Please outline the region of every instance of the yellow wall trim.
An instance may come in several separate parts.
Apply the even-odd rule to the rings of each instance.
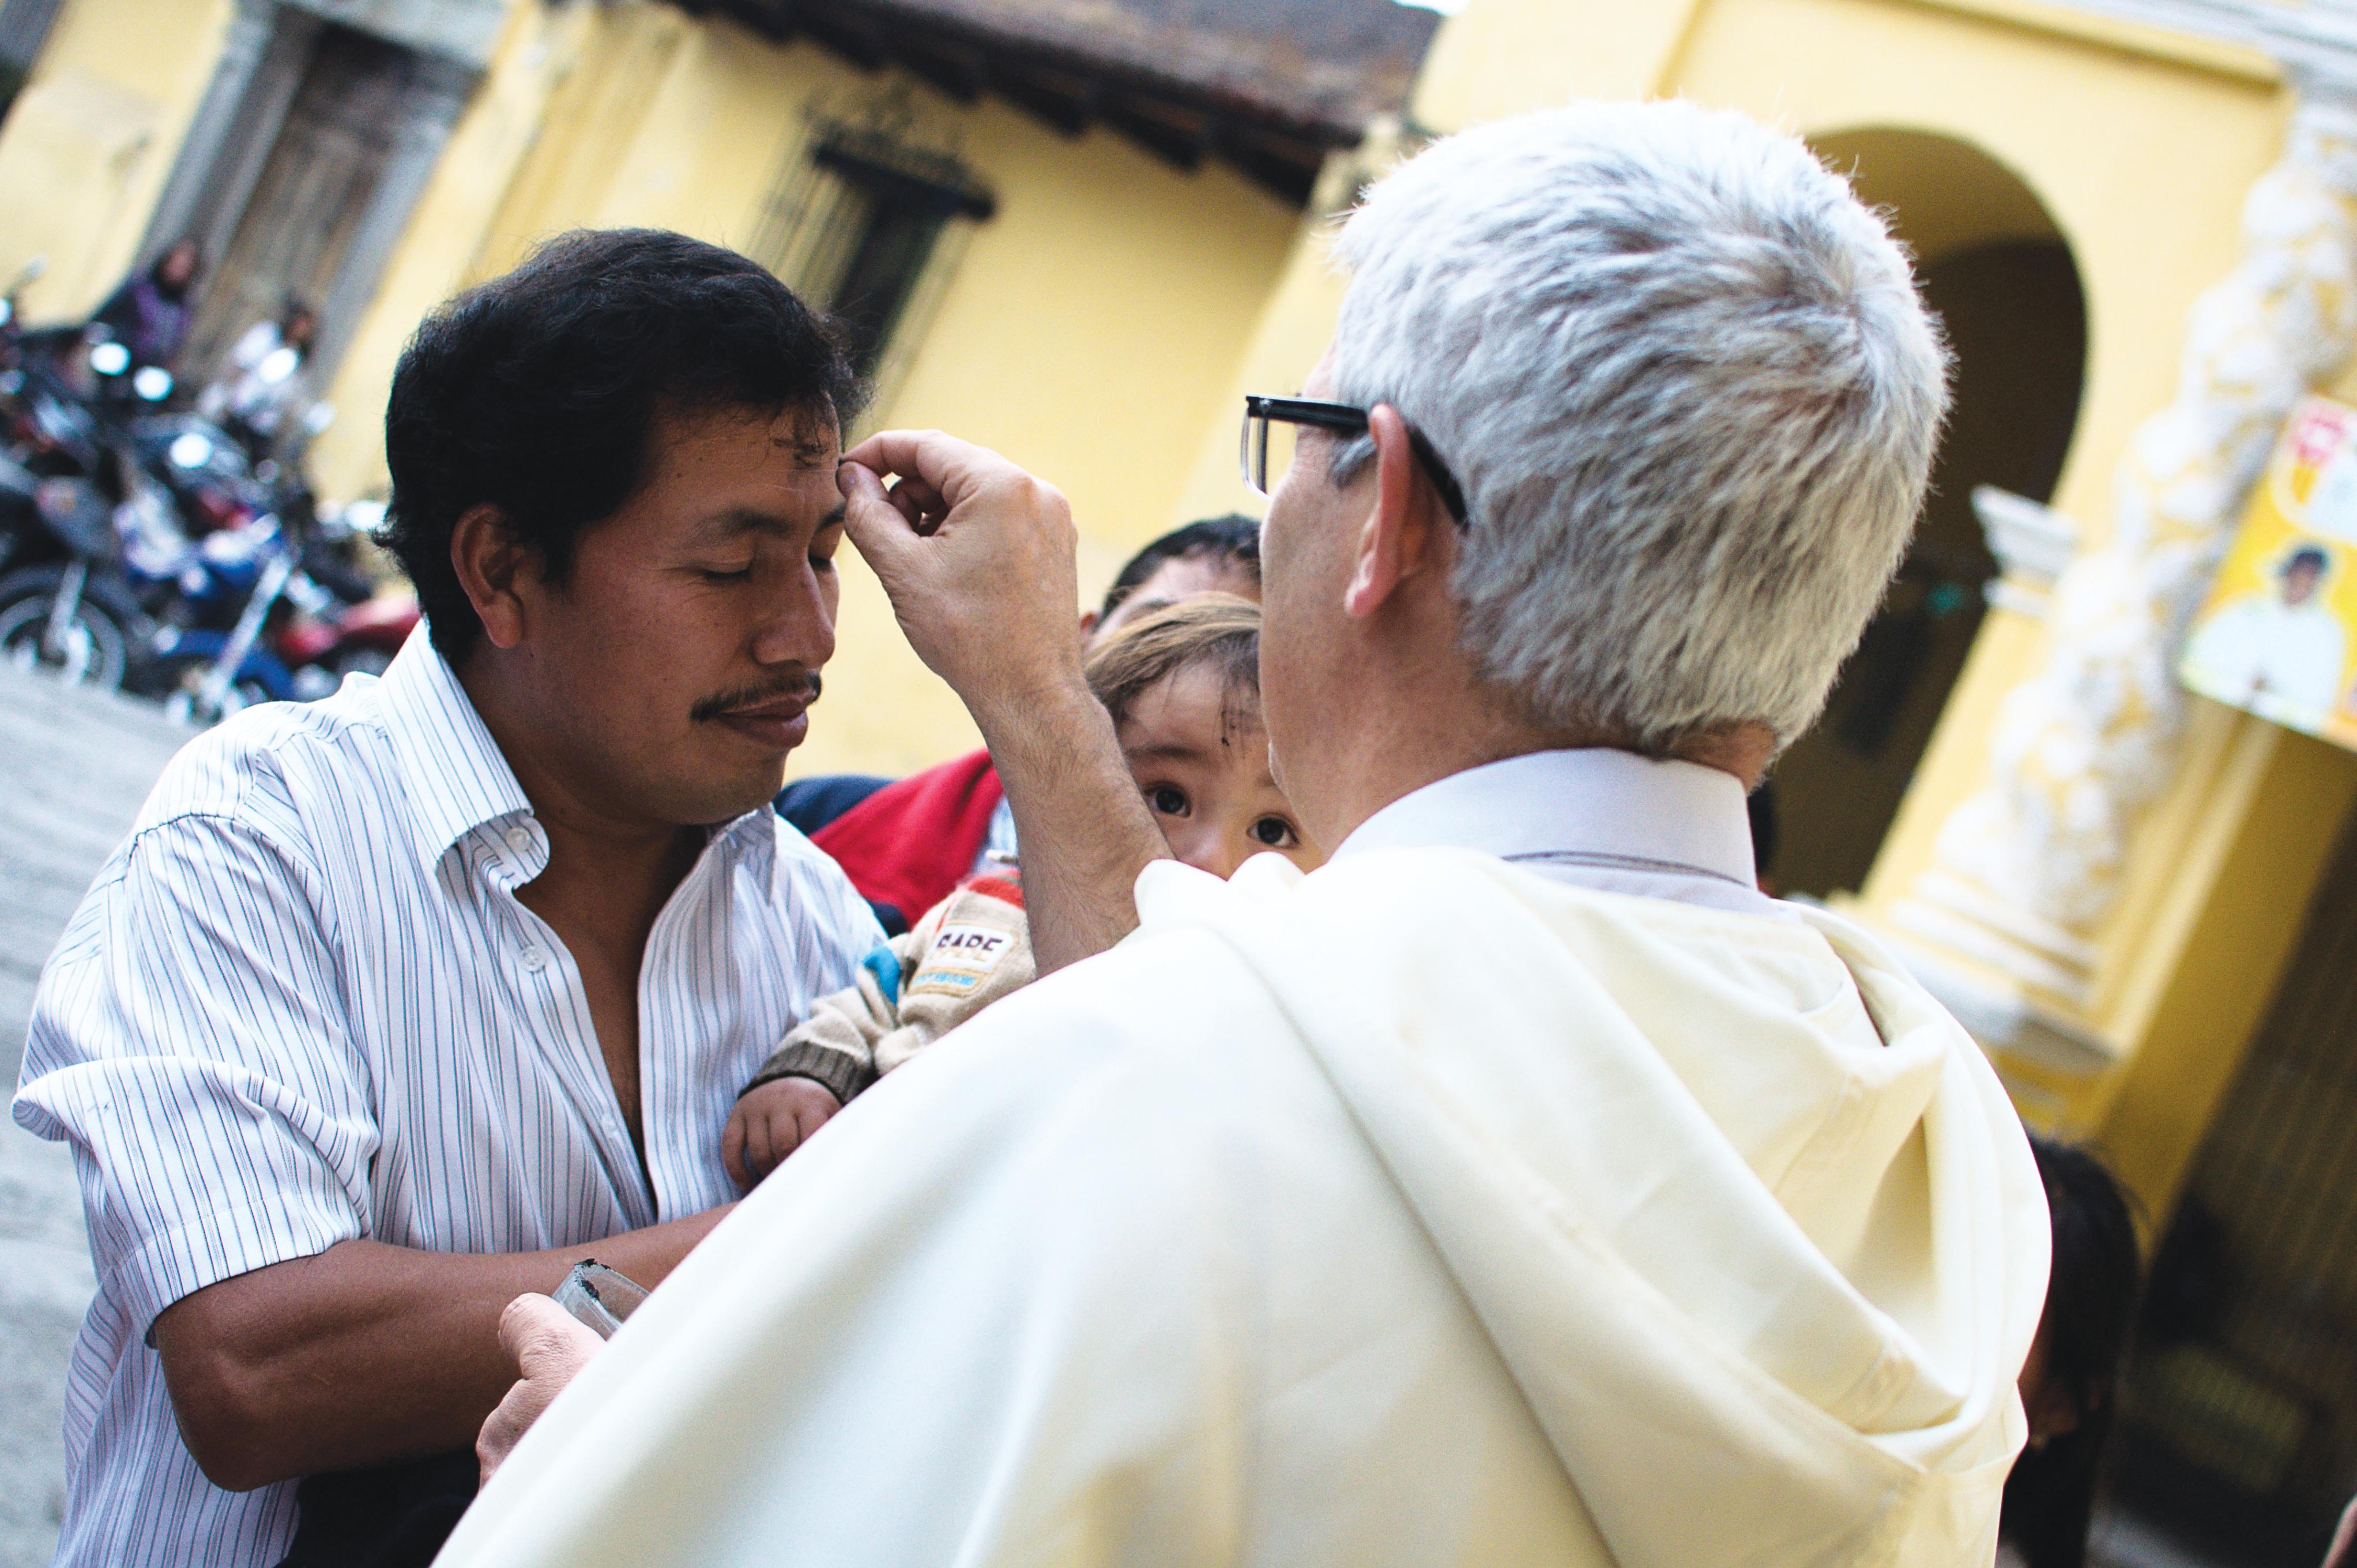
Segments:
[[[2191,33],[2038,0],[1889,0],[1892,4],[1939,10],[1983,18],[2266,85],[2277,85],[2285,79],[2281,64],[2259,49]]]

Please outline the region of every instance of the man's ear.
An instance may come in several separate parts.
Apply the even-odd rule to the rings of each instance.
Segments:
[[[1405,420],[1392,405],[1377,404],[1369,413],[1369,433],[1376,448],[1374,493],[1371,510],[1362,524],[1352,576],[1345,591],[1344,610],[1354,618],[1367,618],[1381,609],[1403,583],[1435,564],[1432,556],[1440,541],[1436,529],[1435,499],[1428,485],[1423,481]]]
[[[526,575],[537,576],[535,553],[514,538],[500,508],[490,503],[478,503],[462,514],[454,527],[450,548],[451,564],[484,628],[486,639],[501,650],[514,648],[525,636],[527,613],[518,589]]]
[[[1101,620],[1100,611],[1092,607],[1082,611],[1079,617],[1080,638],[1084,649],[1095,634]]]

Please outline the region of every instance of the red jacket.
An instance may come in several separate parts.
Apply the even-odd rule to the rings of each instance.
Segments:
[[[884,787],[813,834],[813,842],[839,863],[861,895],[874,904],[890,906],[909,924],[951,895],[969,876],[987,838],[990,820],[1005,794],[986,750],[979,750]]]

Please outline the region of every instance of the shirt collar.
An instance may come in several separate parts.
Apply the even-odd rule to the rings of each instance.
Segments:
[[[402,764],[419,855],[430,867],[474,828],[532,811],[511,767],[455,673],[421,624],[411,635],[387,670],[378,689],[387,729]]]
[[[1333,858],[1376,849],[1447,846],[1470,849],[1511,859],[1579,857],[1624,864],[1628,869],[1715,877],[1751,889],[1756,876],[1746,796],[1741,781],[1723,770],[1690,762],[1649,759],[1626,751],[1598,748],[1534,752],[1465,770],[1413,791],[1374,813],[1344,841]]]

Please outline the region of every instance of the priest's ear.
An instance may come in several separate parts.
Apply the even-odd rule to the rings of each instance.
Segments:
[[[1370,411],[1368,435],[1375,448],[1373,489],[1370,509],[1361,526],[1352,574],[1344,596],[1345,613],[1361,620],[1375,615],[1411,580],[1438,571],[1444,583],[1452,563],[1454,534],[1448,512],[1418,461],[1405,421],[1391,404],[1378,404]]]

